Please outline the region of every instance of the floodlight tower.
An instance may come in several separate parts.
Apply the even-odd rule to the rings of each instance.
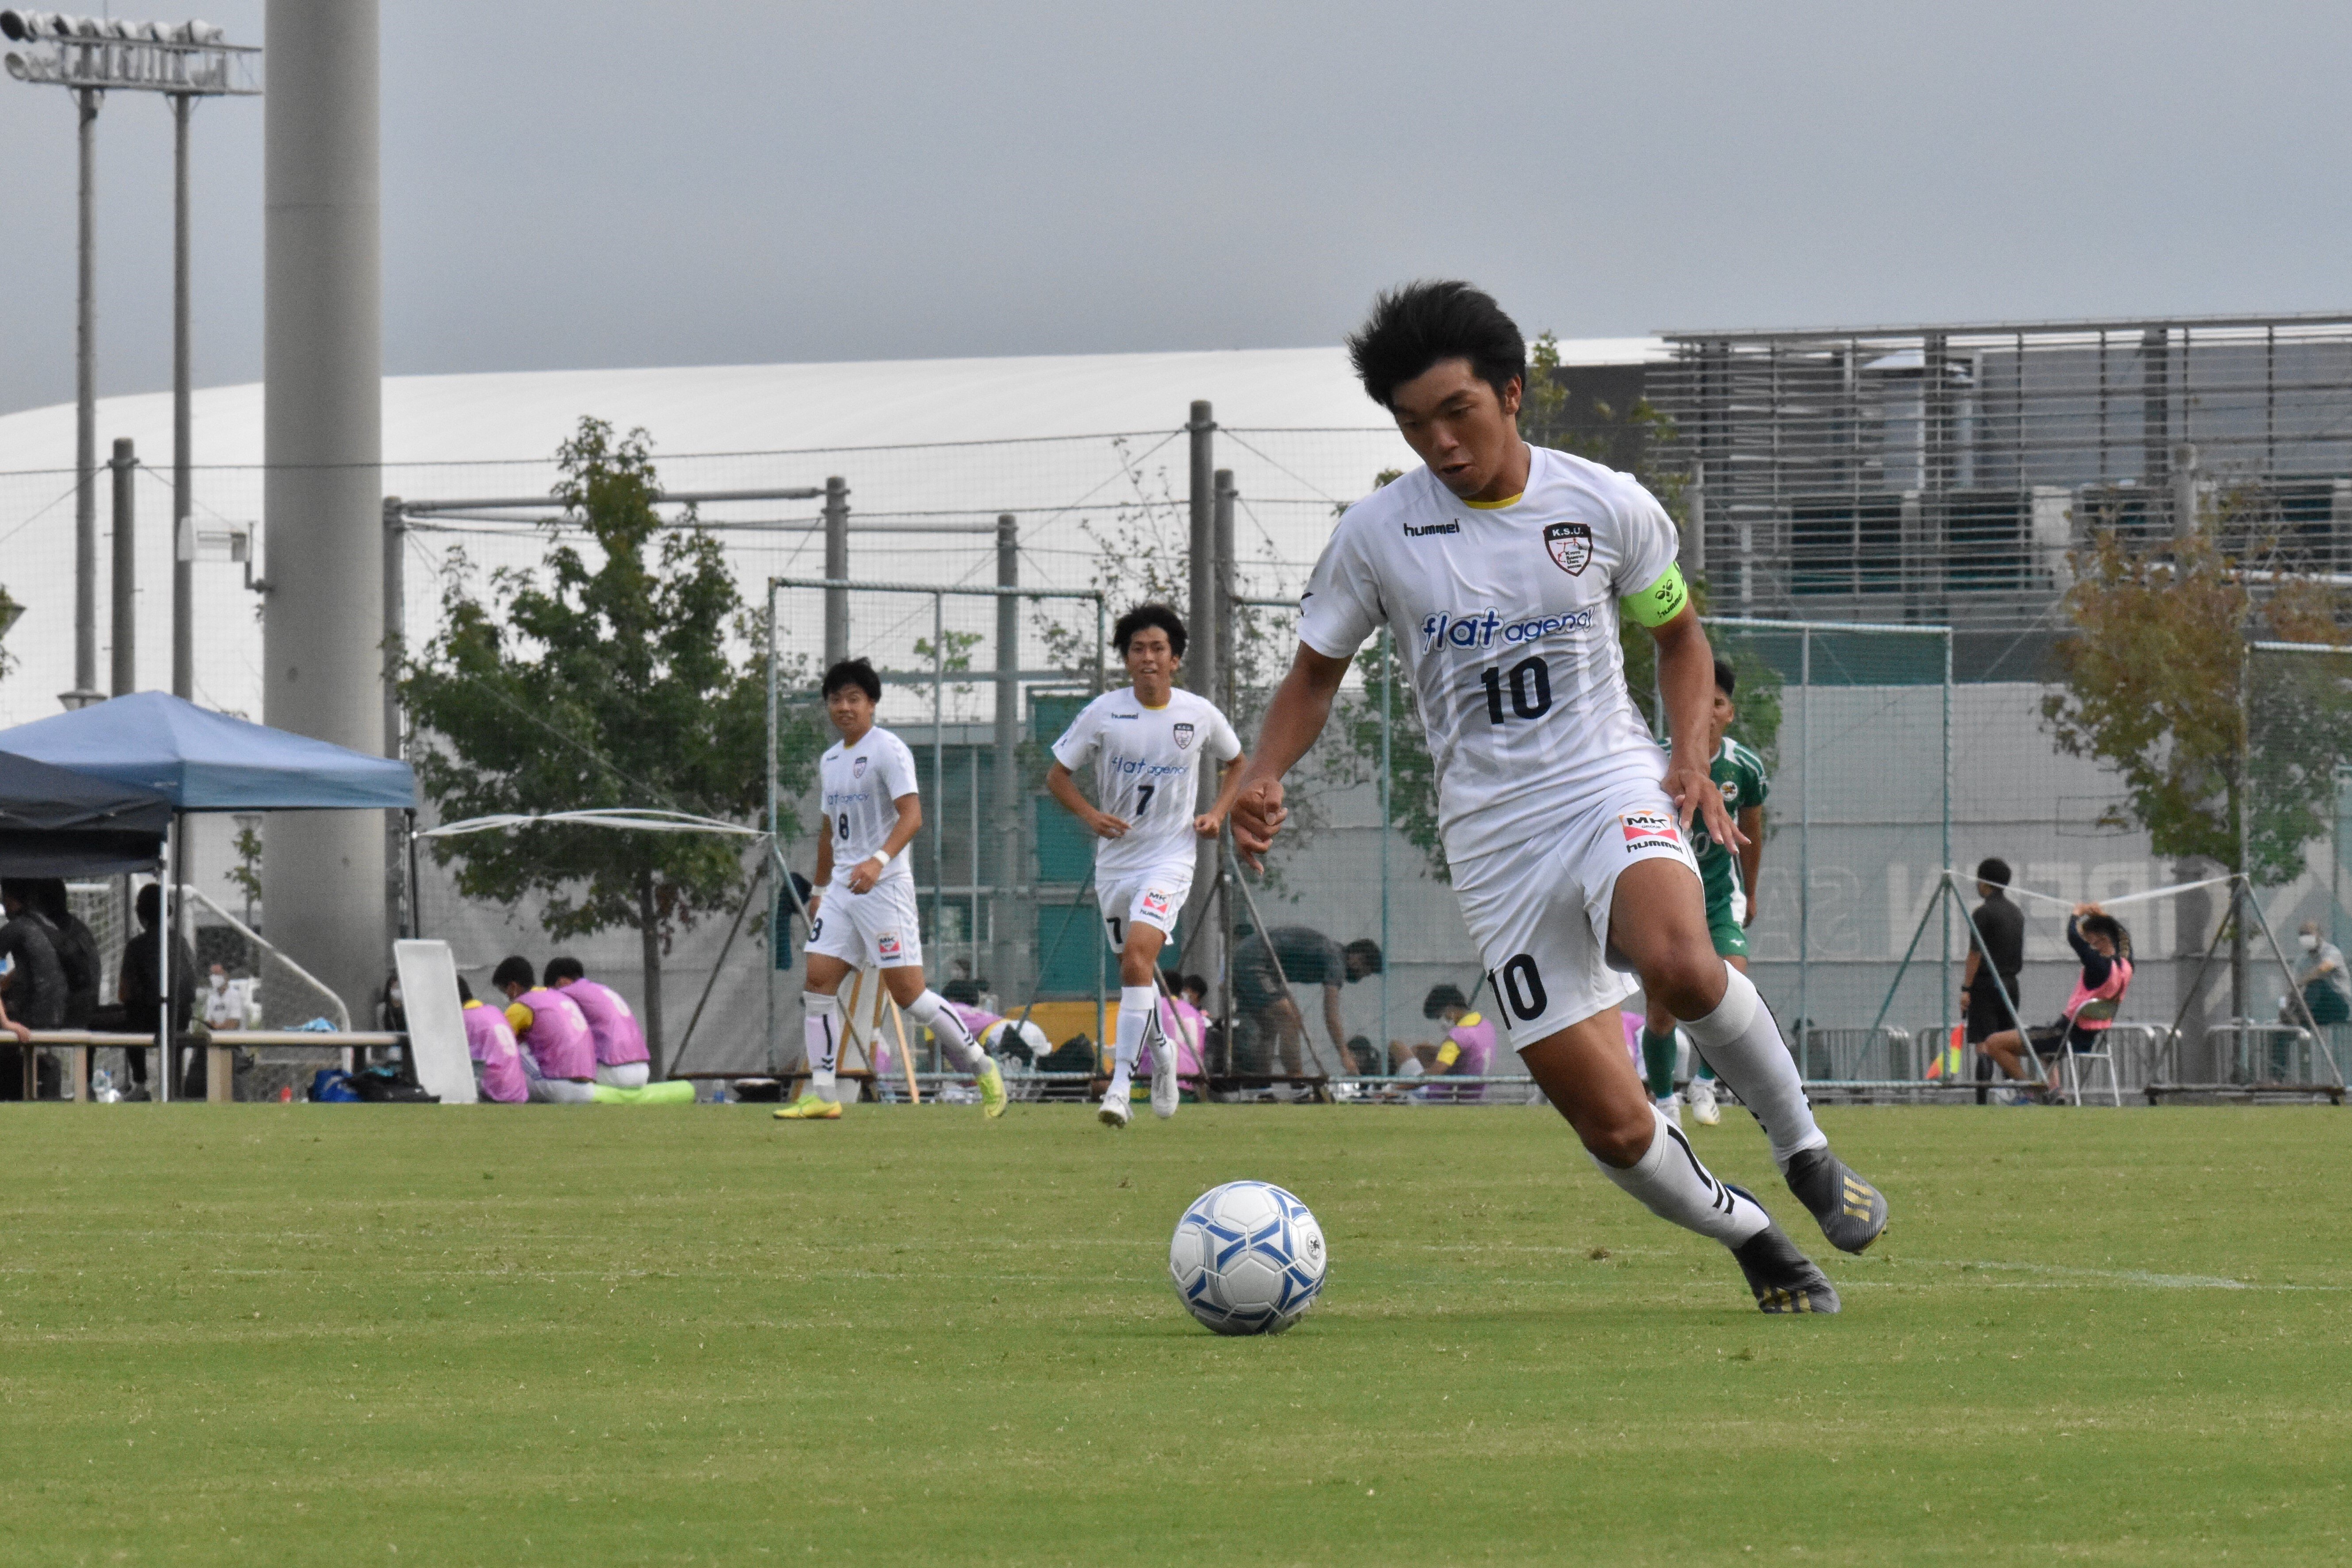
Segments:
[[[264,605],[264,703],[268,724],[371,754],[384,753],[383,613],[381,266],[378,0],[269,0],[265,27],[273,80],[265,106],[265,507],[272,589]],[[264,848],[264,913],[271,936],[358,1010],[383,977],[389,951],[386,828],[378,813],[340,810],[285,812],[273,817]]]
[[[60,698],[70,708],[103,699],[96,683],[96,582],[97,557],[94,298],[94,125],[107,90],[154,91],[171,98],[175,123],[174,298],[174,495],[173,691],[184,697],[191,695],[191,570],[194,543],[191,518],[188,129],[191,106],[197,98],[258,95],[253,68],[261,50],[226,43],[224,29],[200,20],[167,25],[12,8],[0,10],[0,37],[29,47],[5,54],[5,68],[17,80],[64,86],[75,96],[79,124],[79,245],[77,340],[76,687]]]

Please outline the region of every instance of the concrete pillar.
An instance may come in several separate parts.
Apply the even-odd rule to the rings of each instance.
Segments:
[[[1007,594],[998,598],[996,611],[996,664],[992,822],[996,851],[991,916],[992,938],[990,978],[1003,1006],[1029,993],[1020,964],[1024,939],[1021,890],[1028,882],[1022,845],[1023,810],[1018,768],[1022,601]],[[997,520],[998,585],[1015,588],[1020,580],[1017,529],[1014,516],[1006,513]]]
[[[830,580],[844,580],[849,578],[848,491],[845,479],[835,476],[826,480],[823,517],[824,528],[824,576]],[[845,589],[824,589],[824,661],[828,667],[850,657],[849,596]]]
[[[381,292],[377,0],[269,0],[265,31],[271,81],[265,103],[265,514],[274,588],[265,610],[265,720],[272,726],[374,754],[383,752],[381,486]],[[267,935],[345,999],[359,1019],[389,966],[384,822],[373,812],[289,811],[269,821],[263,868]]]
[[[110,465],[112,505],[111,663],[110,695],[121,696],[136,691],[136,582],[135,490],[137,461],[131,438],[115,439]]]

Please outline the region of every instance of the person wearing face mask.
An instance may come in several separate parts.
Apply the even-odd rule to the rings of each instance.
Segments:
[[[2323,937],[2318,921],[2307,920],[2301,925],[2299,941],[2306,966],[2296,980],[2314,1021],[2324,1027],[2352,1020],[2352,974],[2348,974],[2343,950]]]

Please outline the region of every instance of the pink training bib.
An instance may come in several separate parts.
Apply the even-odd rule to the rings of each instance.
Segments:
[[[597,1064],[612,1066],[649,1061],[649,1053],[643,1030],[625,998],[613,989],[583,977],[558,988],[561,993],[573,1000],[586,1019],[593,1041]]]
[[[578,1004],[563,993],[541,987],[522,994],[515,1003],[530,1015],[530,1022],[517,1033],[529,1049],[543,1078],[554,1079],[593,1080],[596,1065],[595,1045],[585,1017]]]
[[[520,1061],[519,1044],[502,1012],[476,1000],[466,1002],[462,1013],[472,1059],[484,1065],[480,1082],[483,1093],[494,1103],[520,1103],[528,1100],[528,1080]]]

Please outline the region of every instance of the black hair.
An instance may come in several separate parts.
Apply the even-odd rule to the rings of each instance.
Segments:
[[[1120,616],[1114,624],[1112,638],[1113,648],[1123,656],[1132,638],[1142,630],[1158,626],[1166,632],[1172,653],[1181,661],[1186,650],[1188,638],[1183,622],[1174,609],[1164,602],[1153,601],[1136,606]]]
[[[1420,280],[1378,295],[1362,326],[1346,340],[1351,364],[1371,399],[1391,409],[1395,390],[1447,359],[1466,359],[1476,374],[1502,398],[1510,381],[1526,382],[1527,354],[1523,334],[1490,295],[1460,280]]]
[[[1450,983],[1441,983],[1432,988],[1424,1000],[1423,1010],[1424,1019],[1434,1019],[1442,1016],[1444,1009],[1449,1007],[1461,1008],[1466,1011],[1468,1008],[1467,998],[1458,987]]]
[[[546,984],[555,986],[565,980],[578,980],[586,978],[585,967],[575,957],[566,956],[551,958],[541,972]]]
[[[821,688],[822,695],[828,698],[839,690],[854,685],[864,691],[870,700],[878,703],[882,689],[880,678],[867,659],[858,657],[835,663],[825,671]]]
[[[1210,996],[1210,987],[1207,978],[1199,973],[1181,976],[1176,988],[1180,995],[1188,990],[1197,990],[1204,1001]]]
[[[2129,957],[2130,945],[2127,930],[2121,922],[2111,915],[2102,913],[2085,916],[2079,922],[2079,929],[2086,936],[2095,935],[2105,936],[2114,946],[2118,956]]]
[[[978,982],[971,978],[960,978],[948,981],[941,993],[945,1000],[965,1006],[977,1008],[981,993]]]
[[[457,988],[462,1003],[470,1003],[477,999],[468,981],[462,975],[457,977]]]
[[[1727,660],[1719,655],[1715,658],[1714,670],[1715,685],[1727,699],[1736,695],[1737,672]]]
[[[1977,881],[2005,890],[2011,881],[2011,868],[2006,861],[1999,857],[1988,857],[1980,861],[1976,872]]]
[[[527,990],[537,988],[537,979],[533,967],[528,959],[519,955],[508,956],[499,964],[492,976],[492,987],[502,988],[509,984],[516,984]]]
[[[161,918],[162,898],[160,883],[151,883],[140,889],[134,902],[134,911],[136,918],[142,926],[153,926]]]
[[[1370,938],[1360,938],[1345,945],[1343,951],[1348,957],[1361,961],[1365,976],[1377,975],[1382,972],[1383,965],[1382,954],[1378,943]]]

